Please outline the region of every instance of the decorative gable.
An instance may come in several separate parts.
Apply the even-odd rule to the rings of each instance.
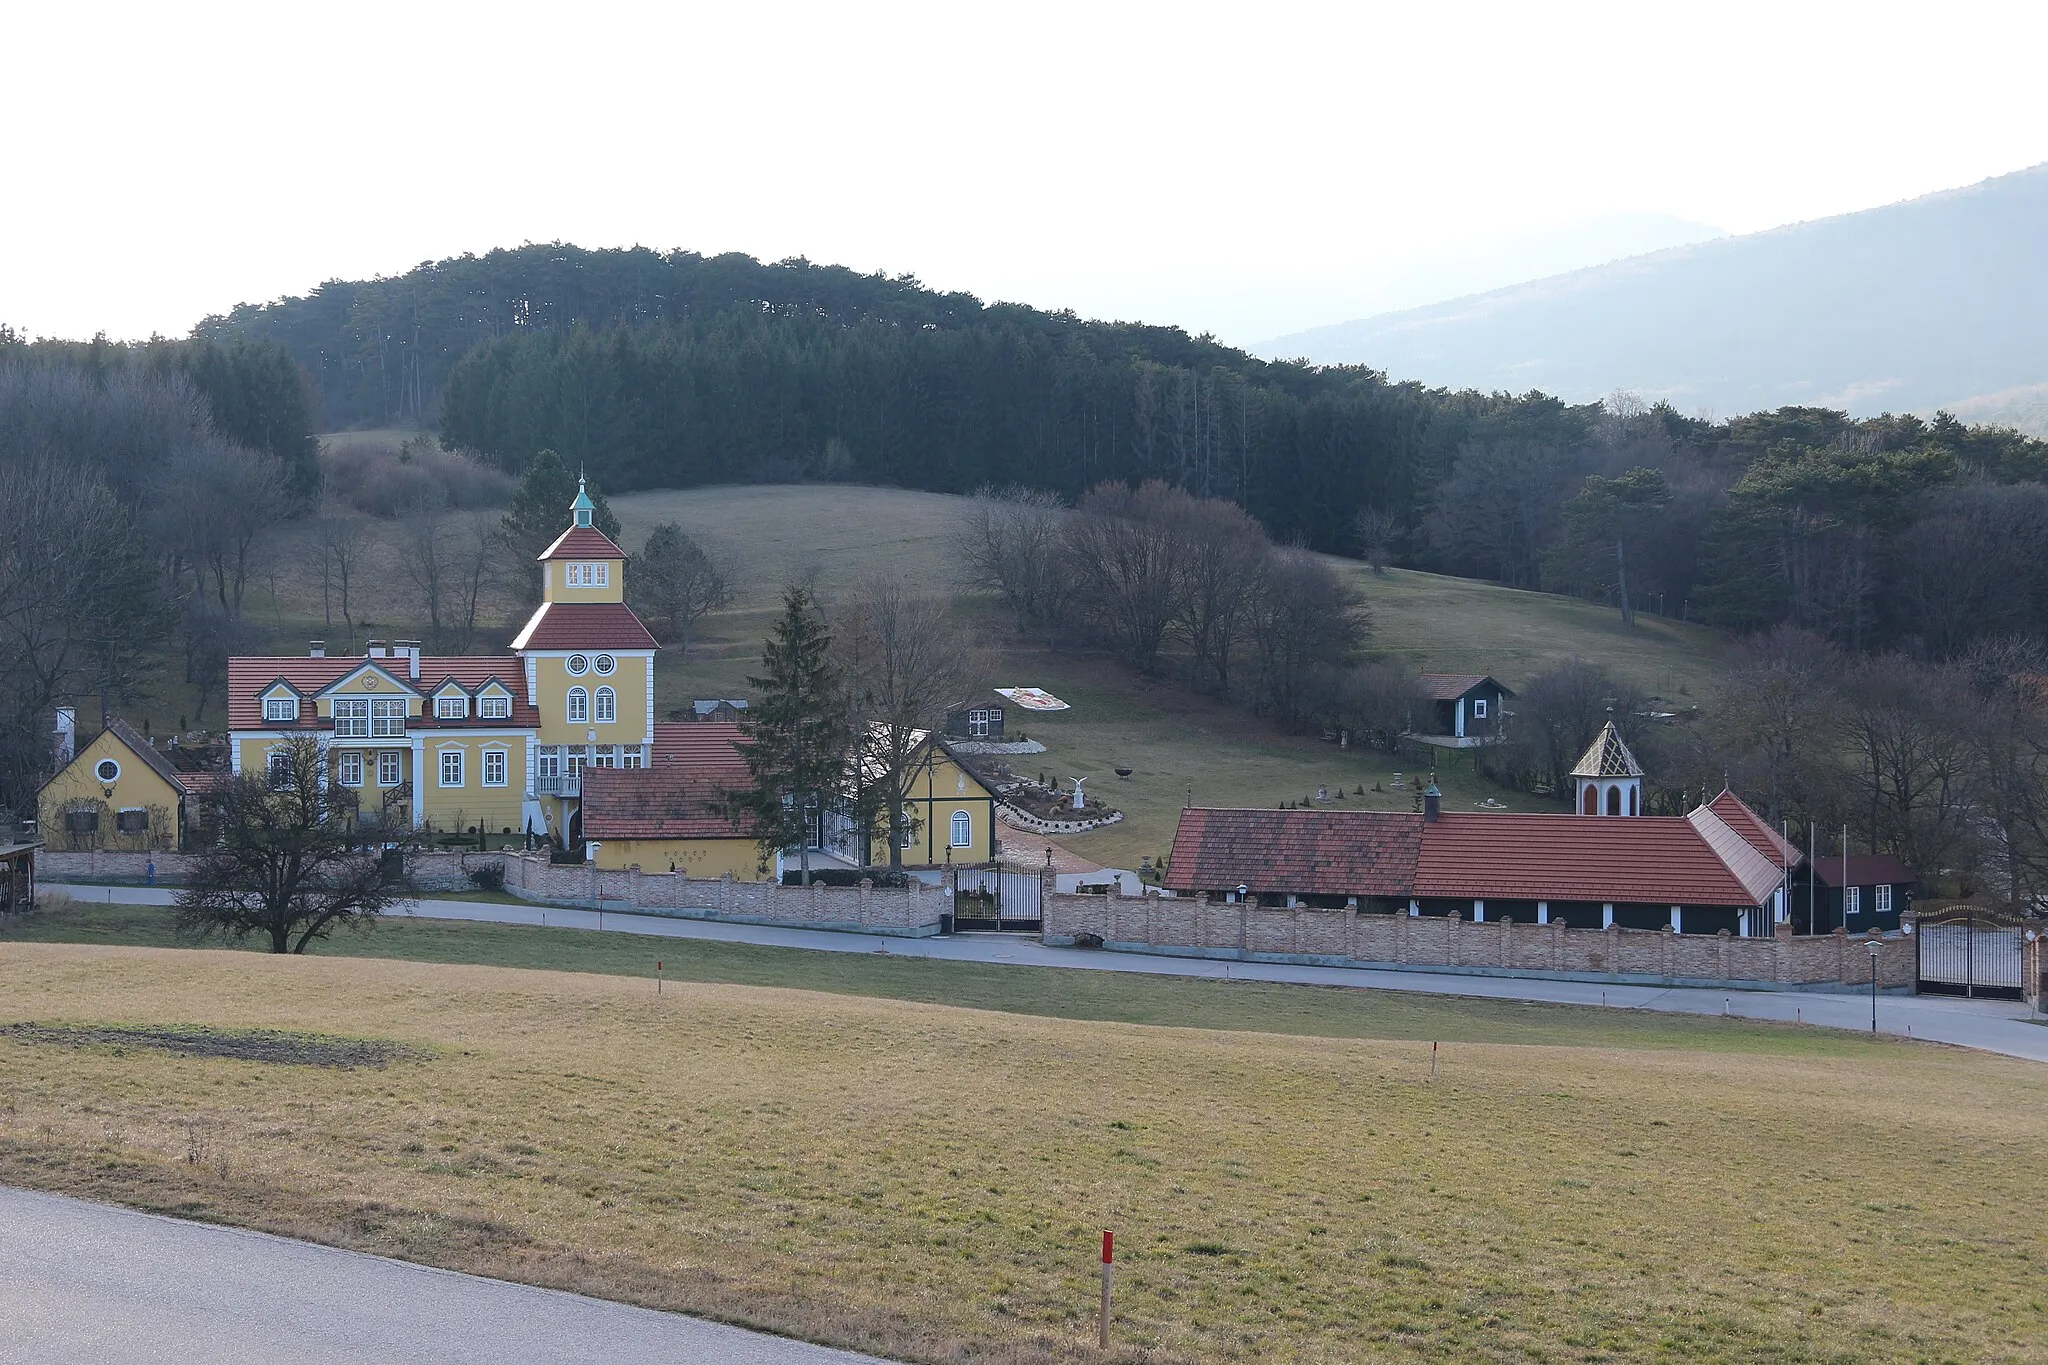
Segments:
[[[369,660],[346,672],[315,695],[325,698],[337,693],[376,692],[396,693],[416,697],[422,695],[410,682],[387,669],[378,660]]]

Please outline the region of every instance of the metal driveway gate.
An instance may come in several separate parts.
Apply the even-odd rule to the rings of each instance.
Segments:
[[[1915,917],[1919,992],[2010,999],[2022,999],[2025,919],[1984,907],[1959,906]]]
[[[1036,870],[1019,871],[999,864],[988,868],[959,870],[954,873],[955,929],[963,930],[1038,933],[1042,927],[1042,880]]]

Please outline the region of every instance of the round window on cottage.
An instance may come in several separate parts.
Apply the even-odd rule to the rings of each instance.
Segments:
[[[118,762],[112,759],[103,759],[96,765],[95,774],[99,781],[103,783],[112,783],[118,780],[121,774],[121,768]]]
[[[601,675],[610,675],[615,671],[616,663],[614,657],[608,654],[601,654],[595,657],[595,671]]]
[[[581,654],[573,654],[566,660],[566,667],[570,674],[579,676],[585,673],[589,667],[587,658]]]

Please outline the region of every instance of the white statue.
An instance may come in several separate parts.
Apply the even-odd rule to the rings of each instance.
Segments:
[[[1085,801],[1083,789],[1083,784],[1086,779],[1081,777],[1073,777],[1073,809],[1077,811],[1085,810]]]

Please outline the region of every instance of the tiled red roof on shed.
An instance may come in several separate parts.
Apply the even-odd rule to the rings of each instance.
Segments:
[[[1423,817],[1397,812],[1189,808],[1181,813],[1164,884],[1175,891],[1223,891],[1243,885],[1256,892],[1332,895],[1408,896],[1414,879]]]
[[[539,555],[536,562],[558,559],[600,559],[623,560],[626,554],[604,533],[592,527],[572,526]]]
[[[1435,674],[1424,673],[1420,677],[1424,695],[1433,700],[1457,700],[1485,682],[1493,682],[1497,688],[1501,685],[1487,675]]]
[[[542,604],[509,646],[514,650],[614,649],[619,650],[653,650],[659,646],[630,607],[622,603],[556,603]]]
[[[1853,854],[1848,857],[1848,886],[1861,886],[1885,884],[1897,885],[1910,884],[1915,880],[1914,875],[1901,859],[1889,854]],[[1829,887],[1843,886],[1843,855],[1821,853],[1813,861],[1813,868],[1822,885]]]
[[[1446,813],[1423,830],[1414,895],[1427,897],[1750,906],[1759,903],[1684,817],[1591,817],[1574,815]]]
[[[584,768],[581,795],[582,829],[589,838],[601,839],[745,838],[747,829],[722,811],[724,788],[684,769],[656,767],[644,769]]]

